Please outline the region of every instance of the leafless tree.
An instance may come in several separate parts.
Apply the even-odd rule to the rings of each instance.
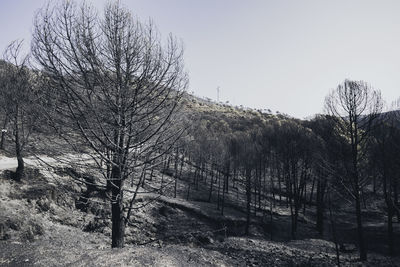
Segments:
[[[370,136],[371,130],[375,125],[376,120],[382,109],[383,104],[380,92],[374,90],[366,83],[362,81],[356,81],[346,80],[341,84],[326,97],[325,102],[326,111],[336,120],[341,132],[348,140],[349,152],[351,159],[346,165],[346,177],[341,177],[341,182],[353,199],[355,204],[357,222],[358,240],[360,256],[361,260],[367,260],[367,253],[364,240],[361,211],[361,192],[363,187],[366,183],[367,175],[361,175],[360,166],[363,158],[365,157],[367,141]]]
[[[394,247],[393,218],[397,210],[398,212],[398,203],[396,203],[398,178],[397,174],[398,174],[400,163],[397,156],[399,152],[399,147],[397,144],[399,136],[399,130],[395,125],[396,121],[392,114],[388,113],[387,115],[386,123],[382,124],[374,133],[373,145],[371,156],[371,161],[374,161],[373,166],[376,170],[377,175],[382,183],[382,190],[385,201],[387,213],[388,244],[389,250],[389,254],[393,256],[394,254]]]
[[[118,1],[110,3],[105,7],[101,19],[90,5],[84,4],[78,7],[73,1],[64,1],[58,5],[45,7],[37,13],[34,25],[32,48],[33,55],[48,77],[54,103],[48,114],[48,118],[62,139],[81,155],[86,155],[87,161],[81,163],[86,170],[90,170],[101,177],[102,185],[110,191],[112,219],[112,247],[123,247],[125,226],[131,213],[132,205],[124,205],[124,195],[130,190],[124,181],[135,178],[137,168],[161,156],[165,150],[169,149],[178,137],[180,131],[171,126],[182,92],[187,87],[187,76],[184,70],[182,47],[172,35],[163,43],[157,30],[151,22],[144,24],[133,17]],[[75,167],[80,164],[74,161]]]
[[[4,115],[3,130],[10,124],[11,136],[15,145],[15,151],[18,163],[16,174],[16,179],[19,180],[24,176],[24,166],[23,153],[36,122],[38,118],[35,107],[40,96],[38,83],[39,79],[39,74],[32,72],[29,68],[29,54],[23,54],[23,40],[17,40],[10,43],[6,49],[3,56],[6,63],[0,74],[2,83],[0,93],[3,102],[1,108]],[[5,132],[2,132],[1,142],[2,148],[4,145],[4,137]]]
[[[9,121],[9,110],[7,107],[8,104],[5,93],[7,92],[7,81],[8,83],[5,73],[6,73],[6,69],[7,63],[4,61],[0,61],[0,97],[1,117],[2,121],[1,122],[1,129],[0,146],[0,150],[4,150],[5,149],[5,145],[7,129],[6,129],[8,125]]]

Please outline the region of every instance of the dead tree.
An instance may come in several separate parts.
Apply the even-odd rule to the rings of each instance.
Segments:
[[[395,255],[395,250],[393,226],[393,218],[395,214],[395,211],[399,209],[394,200],[394,195],[396,194],[394,186],[398,177],[400,162],[398,158],[399,149],[398,142],[400,135],[399,129],[395,126],[397,122],[392,113],[386,113],[385,123],[380,125],[373,133],[374,137],[372,144],[371,160],[375,164],[371,164],[372,168],[376,169],[376,173],[382,182],[382,190],[387,209],[387,227],[388,241],[389,255]]]
[[[107,180],[112,188],[108,188],[112,214],[112,247],[123,247],[125,227],[131,213],[132,205],[125,206],[123,201],[126,193],[130,191],[124,182],[131,177],[138,177],[135,169],[144,164],[143,159],[152,162],[173,146],[181,131],[171,126],[183,91],[188,83],[183,64],[183,50],[175,38],[170,35],[164,45],[153,23],[143,24],[135,18],[117,2],[110,3],[106,6],[102,17],[96,14],[95,9],[84,3],[79,9],[73,1],[65,1],[58,5],[45,7],[36,15],[33,33],[32,52],[37,62],[50,79],[50,87],[55,88],[56,96],[51,112],[47,112],[48,119],[63,141],[60,145],[69,144],[77,154],[88,159],[78,163],[74,161],[69,163],[98,174],[99,180],[105,187]],[[107,176],[107,166],[112,171]],[[109,151],[107,157],[103,151]]]
[[[361,211],[361,197],[362,187],[368,177],[367,175],[363,176],[360,175],[360,165],[365,155],[365,146],[369,137],[374,124],[375,120],[382,109],[382,102],[380,92],[372,90],[368,84],[362,81],[354,81],[346,80],[341,84],[326,97],[325,106],[326,110],[337,123],[342,135],[346,136],[348,140],[348,149],[350,152],[351,158],[347,170],[346,177],[343,177],[345,187],[354,200],[357,222],[358,241],[360,257],[363,261],[367,259],[367,251],[365,245],[363,230]]]
[[[40,81],[40,75],[34,72],[29,69],[29,54],[23,56],[23,40],[11,42],[4,52],[4,56],[5,64],[1,74],[2,85],[0,89],[0,96],[3,102],[1,106],[2,111],[5,115],[5,119],[3,125],[3,130],[10,124],[11,134],[15,147],[15,152],[18,164],[16,171],[16,179],[19,180],[24,176],[24,163],[23,156],[25,148],[33,131],[36,121],[38,120],[37,109],[40,94],[38,82]],[[4,145],[5,132],[2,130],[1,143],[1,149]]]

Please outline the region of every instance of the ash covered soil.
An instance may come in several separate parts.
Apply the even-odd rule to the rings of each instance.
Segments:
[[[314,238],[307,238],[291,241],[273,241],[260,223],[254,221],[250,230],[252,234],[247,237],[241,234],[244,220],[243,210],[226,207],[224,217],[216,210],[215,204],[198,200],[186,200],[186,183],[180,180],[177,199],[168,194],[160,195],[147,192],[156,187],[157,177],[161,173],[155,173],[155,178],[148,182],[136,202],[133,215],[126,228],[126,246],[122,249],[111,249],[111,229],[109,205],[100,195],[92,194],[91,201],[84,205],[78,205],[81,194],[86,190],[85,186],[77,184],[64,172],[53,173],[35,168],[29,168],[25,180],[18,182],[13,180],[11,171],[4,170],[0,172],[0,266],[336,266],[334,243],[328,241]],[[400,266],[400,260],[370,253],[369,260],[363,266]],[[341,266],[361,266],[357,259],[357,251],[341,254]],[[274,216],[276,227],[287,224],[286,216]],[[164,182],[172,181],[171,177],[164,177]]]

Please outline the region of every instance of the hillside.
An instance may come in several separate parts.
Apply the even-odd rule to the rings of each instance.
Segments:
[[[269,193],[263,197],[263,208],[256,209],[251,219],[250,234],[245,235],[246,215],[245,189],[240,176],[229,186],[223,203],[224,209],[221,215],[219,189],[210,196],[207,175],[200,177],[193,165],[200,164],[193,156],[189,156],[181,168],[181,174],[177,178],[173,164],[165,168],[159,167],[152,169],[151,174],[139,189],[132,217],[126,227],[126,246],[122,249],[110,249],[111,234],[110,209],[107,199],[94,191],[88,193],[89,187],[75,180],[73,171],[60,165],[57,169],[49,169],[34,157],[25,159],[29,168],[26,177],[20,182],[14,181],[12,171],[16,166],[16,160],[3,155],[0,159],[1,217],[0,224],[0,266],[220,266],[336,266],[335,244],[332,240],[329,223],[326,224],[327,232],[322,237],[315,229],[315,204],[310,203],[310,208],[299,216],[299,230],[296,240],[292,240],[290,234],[291,224],[290,209],[285,200],[284,192]],[[184,111],[191,120],[201,125],[220,138],[222,133],[245,131],[271,124],[299,120],[213,103],[192,97],[186,97]],[[372,252],[365,266],[391,266],[400,265],[400,258],[384,257],[384,225],[378,224],[376,218],[383,216],[379,201],[371,201],[376,207],[365,211],[367,231],[376,241],[369,246]],[[351,205],[338,214],[337,225],[341,241],[340,260],[342,266],[352,266],[360,264],[355,246],[354,225],[351,219]],[[89,194],[89,201],[82,204],[82,197]],[[177,194],[174,198],[174,184],[177,180]],[[9,157],[13,148],[8,143]],[[127,193],[126,202],[130,199],[131,193]],[[215,180],[215,191],[219,183]],[[47,157],[39,156],[46,162]]]
[[[39,8],[38,3],[24,6],[28,10],[37,9],[29,23],[31,37],[12,40],[5,48],[0,59],[0,266],[400,266],[400,101],[394,102],[388,113],[382,92],[363,80],[345,79],[338,83],[336,74],[364,74],[371,79],[368,69],[375,66],[396,67],[374,62],[373,52],[390,51],[378,47],[393,39],[393,33],[380,31],[370,50],[360,49],[349,36],[371,36],[368,32],[387,27],[368,27],[367,35],[359,26],[377,25],[385,21],[355,5],[355,9],[329,6],[309,17],[307,12],[314,9],[267,3],[257,7],[253,4],[209,7],[209,3],[155,5],[147,11],[163,14],[164,28],[171,22],[193,39],[190,49],[186,49],[183,41],[172,34],[163,34],[151,19],[143,21],[132,13],[133,1],[110,1],[100,10],[96,1],[54,0]],[[328,27],[326,32],[312,27],[336,21],[337,13],[349,32],[334,33],[344,27]],[[195,88],[198,93],[214,88],[217,83],[217,101],[188,94]],[[321,103],[325,112],[302,120],[268,108],[285,108],[288,113],[303,117],[321,109]],[[22,18],[12,13],[21,10],[8,0],[9,18]],[[373,80],[390,87],[381,72]],[[223,99],[239,100],[243,105],[232,105],[218,100]],[[200,11],[208,10],[209,16],[192,17]],[[272,18],[283,23],[258,23]],[[244,23],[239,20],[244,14],[252,18]],[[357,20],[357,12],[367,15]],[[266,108],[254,109],[243,104]],[[23,40],[30,40],[29,48]]]
[[[35,125],[24,152],[24,161],[28,168],[25,179],[16,182],[14,172],[17,165],[12,137],[12,124],[0,157],[0,186],[1,190],[0,215],[0,266],[66,266],[111,265],[158,266],[336,266],[338,252],[341,266],[351,266],[359,264],[355,218],[351,197],[330,178],[319,178],[321,153],[327,158],[339,153],[336,149],[344,144],[345,140],[339,136],[328,152],[324,150],[333,141],[325,138],[334,131],[330,121],[323,116],[304,121],[283,114],[214,102],[184,93],[170,129],[186,129],[166,154],[161,154],[149,163],[141,156],[125,193],[125,208],[133,205],[132,214],[126,226],[124,249],[111,249],[111,215],[110,198],[102,188],[107,183],[101,174],[105,167],[93,168],[93,163],[84,164],[88,159],[97,160],[81,140],[75,139],[82,146],[79,150],[72,148],[43,121]],[[387,257],[386,208],[376,176],[363,189],[363,211],[365,235],[368,241],[369,258],[365,265],[391,266],[400,264],[398,257]],[[400,223],[393,222],[393,240],[400,240]],[[300,174],[291,181],[292,171],[285,166],[292,160],[296,161],[293,167]],[[317,223],[322,208],[322,226]],[[382,122],[390,113],[378,116]],[[395,247],[395,256],[400,254],[400,247]],[[319,194],[325,195],[321,201]],[[1,122],[5,118],[0,114]]]
[[[236,234],[232,235],[220,226],[229,223],[240,225],[241,219],[237,210],[229,210],[225,216],[216,216],[214,207],[202,202],[184,200],[186,183],[181,184],[179,198],[164,196],[160,198],[152,194],[144,193],[139,203],[152,199],[150,204],[137,210],[133,222],[128,226],[127,233],[130,241],[124,249],[109,249],[110,224],[99,216],[99,209],[107,210],[107,206],[94,207],[100,203],[93,203],[86,213],[75,208],[77,199],[73,197],[81,191],[65,176],[53,175],[47,178],[38,169],[31,169],[25,182],[18,183],[10,179],[8,171],[3,171],[1,177],[1,217],[0,266],[64,266],[68,265],[79,266],[120,266],[124,265],[137,266],[289,266],[297,265],[308,266],[335,265],[335,255],[332,243],[316,239],[307,239],[288,242],[268,241],[263,232],[256,229],[253,237],[241,237]],[[380,256],[375,256],[368,262],[372,265],[389,266],[395,263]],[[356,261],[354,253],[348,253],[341,259],[344,266],[351,265]],[[159,178],[157,174],[148,187],[155,186]],[[275,218],[278,224],[286,216],[277,214]],[[61,188],[74,188],[66,192]],[[0,163],[5,162],[3,157]]]

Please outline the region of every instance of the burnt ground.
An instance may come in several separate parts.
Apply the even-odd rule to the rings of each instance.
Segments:
[[[171,188],[165,189],[163,197],[153,193],[145,193],[159,187],[161,173],[155,171],[153,181],[148,181],[139,195],[132,218],[126,228],[126,247],[122,249],[110,249],[111,235],[109,216],[109,206],[100,195],[93,194],[85,209],[76,204],[87,188],[75,184],[66,173],[60,173],[49,176],[45,171],[31,170],[22,182],[12,181],[9,171],[0,172],[0,266],[189,266],[335,266],[336,262],[334,244],[330,242],[329,230],[322,240],[314,230],[315,226],[312,222],[313,212],[308,212],[300,219],[298,240],[290,240],[290,220],[285,205],[275,205],[271,223],[269,213],[259,211],[256,218],[252,218],[251,236],[244,236],[245,215],[240,195],[232,193],[227,197],[224,215],[216,207],[215,201],[207,203],[208,185],[200,185],[198,189],[192,188],[187,201],[188,181],[178,181],[178,198],[173,198]],[[366,221],[367,236],[370,252],[368,261],[363,266],[400,266],[400,260],[396,257],[392,259],[382,254],[385,250],[385,226],[374,222],[383,214],[373,210]],[[342,243],[347,243],[348,251],[342,251],[340,257],[342,266],[358,266],[357,252],[354,248],[354,226],[351,222],[350,210],[345,210],[338,221],[339,234]],[[173,177],[164,175],[164,181],[172,185]]]

